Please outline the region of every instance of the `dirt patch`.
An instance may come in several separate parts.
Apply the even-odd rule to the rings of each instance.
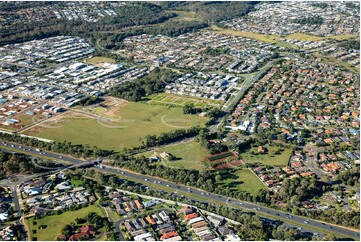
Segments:
[[[215,170],[227,169],[231,169],[239,166],[244,164],[244,162],[240,160],[233,160],[235,161],[231,161],[227,163],[220,164],[214,167]]]
[[[120,109],[124,107],[128,104],[128,103],[129,102],[123,99],[113,98],[113,97],[111,98],[107,98],[103,103],[102,101],[101,106],[106,108],[109,110],[104,113],[104,114],[108,116],[116,116],[115,113]]]

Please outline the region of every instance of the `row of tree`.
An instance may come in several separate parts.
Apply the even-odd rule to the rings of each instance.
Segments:
[[[84,176],[94,178],[97,182],[103,186],[110,186],[116,188],[150,196],[171,200],[188,204],[207,211],[218,214],[227,218],[231,219],[240,223],[241,224],[234,227],[241,240],[264,240],[268,239],[289,240],[308,240],[312,239],[311,235],[299,233],[294,229],[289,229],[271,221],[265,221],[253,213],[249,213],[229,207],[221,206],[211,203],[205,202],[201,202],[173,193],[158,191],[151,189],[147,189],[144,185],[137,183],[120,179],[114,175],[104,174],[98,171],[92,170],[77,170],[72,174],[84,180],[89,180]],[[102,186],[102,191],[106,190]]]
[[[165,86],[169,83],[173,82],[177,78],[179,77],[179,74],[172,71],[168,69],[161,69],[157,67],[152,70],[149,74],[144,77],[132,82],[127,82],[123,84],[114,87],[109,90],[109,95],[125,99],[131,101],[139,101],[144,97],[151,94],[164,91]]]
[[[47,142],[34,138],[22,136],[15,134],[0,133],[0,139],[12,142],[14,142],[37,148],[55,152],[58,153],[67,154],[71,155],[75,157],[81,157],[86,158],[106,156],[110,155],[114,152],[106,150],[103,150],[96,147],[95,146],[91,147],[88,145],[74,145],[70,142],[62,141],[64,142],[59,142],[55,141],[51,142]]]
[[[32,174],[40,171],[41,169],[33,165],[33,164],[30,157],[24,155],[18,154],[11,154],[6,152],[0,151],[0,177],[7,176],[15,174]]]

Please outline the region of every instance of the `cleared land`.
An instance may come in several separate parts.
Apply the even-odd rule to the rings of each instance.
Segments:
[[[257,33],[227,29],[223,29],[215,25],[211,26],[211,30],[219,33],[231,35],[236,36],[241,36],[269,43],[277,43],[277,44],[282,46],[291,48],[295,48],[294,46],[287,43],[281,42],[280,40],[282,37],[278,35],[259,34]],[[342,35],[328,36],[324,37],[312,35],[304,33],[294,33],[283,37],[286,39],[290,39],[308,41],[319,41],[329,39],[342,40],[354,38],[357,36],[353,35]]]
[[[115,63],[115,60],[111,58],[105,57],[96,56],[86,60],[87,63]]]
[[[258,151],[256,147],[252,148],[245,152],[241,153],[240,154],[241,159],[246,163],[260,163],[265,165],[276,166],[286,166],[292,153],[292,149],[290,148],[285,148],[274,146],[269,146],[267,145],[263,147],[265,147],[268,149],[268,153],[264,154],[258,154]]]
[[[211,30],[216,32],[218,33],[236,36],[240,36],[258,40],[261,41],[269,43],[275,43],[279,41],[281,36],[275,35],[259,34],[257,33],[241,31],[234,30],[228,29],[223,29],[215,25],[212,25]]]
[[[295,33],[288,35],[284,38],[289,39],[291,39],[309,41],[319,41],[327,39],[331,39],[342,40],[348,39],[356,37],[355,35],[342,35],[328,36],[324,37],[312,35],[304,33]]]
[[[159,149],[154,152],[146,152],[141,154],[148,158],[155,155],[159,155],[160,153],[165,152],[169,153],[176,157],[176,159],[171,161],[159,161],[156,163],[175,168],[194,169],[198,170],[209,169],[209,164],[205,161],[205,157],[209,154],[207,150],[201,146],[198,142],[194,141],[189,141],[191,142],[181,143]]]
[[[170,107],[158,105],[150,105],[145,103],[121,102],[110,107],[100,108],[96,106],[93,113],[91,108],[86,108],[81,112],[74,110],[49,120],[43,123],[25,131],[26,134],[38,137],[59,141],[69,141],[75,144],[83,144],[94,145],[100,148],[114,150],[118,151],[125,147],[136,146],[140,145],[142,140],[148,135],[158,135],[162,133],[177,129],[187,129],[197,125],[203,126],[208,119],[193,115],[184,115],[182,109],[177,107]]]
[[[248,192],[253,195],[257,194],[260,189],[267,189],[264,185],[251,171],[247,169],[246,169],[235,171],[232,175],[235,177],[231,177],[224,180],[218,183],[224,185],[225,188],[228,188],[234,191],[244,191]]]
[[[96,212],[97,214],[102,215],[101,210],[95,205],[89,205],[91,206],[74,211],[68,211],[58,215],[47,216],[41,219],[37,219],[31,218],[27,220],[29,228],[30,238],[35,238],[39,241],[55,241],[57,236],[61,235],[61,230],[65,225],[75,221],[76,218],[86,217],[85,216],[92,212]],[[46,225],[46,228],[40,229],[38,227],[42,225]],[[36,225],[32,224],[36,221]],[[36,231],[34,234],[34,229]]]
[[[186,104],[192,103],[197,107],[215,106],[219,106],[224,102],[217,100],[208,99],[202,98],[188,97],[171,94],[163,93],[159,93],[161,94],[153,94],[148,96],[147,99],[151,99],[148,101],[146,101],[150,104],[170,105],[179,106],[183,106]]]

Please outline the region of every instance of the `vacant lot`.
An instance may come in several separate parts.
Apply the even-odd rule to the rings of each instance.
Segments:
[[[120,107],[115,105],[109,110],[96,107],[94,112],[90,112],[91,110],[82,111],[83,113],[75,110],[66,113],[60,117],[52,119],[25,131],[26,134],[58,141],[69,141],[75,144],[83,144],[94,145],[100,148],[119,151],[124,147],[136,146],[140,145],[142,140],[148,135],[158,135],[162,133],[177,129],[186,129],[198,125],[203,126],[207,119],[192,115],[184,115],[181,108],[156,105],[151,105],[143,103],[130,103],[120,103]]]
[[[161,104],[166,105],[183,106],[186,104],[188,104],[192,103],[197,107],[215,106],[217,107],[224,102],[217,100],[208,99],[202,98],[188,97],[171,94],[163,93],[160,94],[154,94],[147,97],[149,99],[151,99],[147,102],[150,104]]]
[[[111,58],[96,56],[98,57],[93,57],[89,59],[86,60],[87,63],[115,63],[115,60]]]
[[[99,208],[95,205],[89,205],[91,206],[74,211],[68,211],[63,213],[59,215],[46,216],[46,217],[40,219],[36,219],[32,218],[27,220],[29,226],[30,234],[31,238],[36,237],[38,241],[55,241],[57,236],[61,235],[61,231],[64,226],[71,223],[76,221],[74,219],[84,217],[91,212],[95,212],[102,216],[102,214]],[[46,228],[42,229],[38,228],[42,225],[46,225]],[[36,225],[33,224],[34,221]]]
[[[241,159],[246,163],[256,163],[258,162],[266,165],[275,166],[286,166],[288,162],[292,152],[292,148],[285,148],[274,146],[263,146],[268,149],[268,153],[264,154],[258,154],[258,152],[257,148],[252,148],[249,150],[240,154]]]
[[[273,35],[261,34],[250,32],[240,31],[228,29],[224,29],[220,28],[217,26],[213,25],[210,29],[218,33],[223,34],[231,35],[236,36],[240,36],[249,38],[265,42],[270,43],[275,43],[280,40],[280,36],[276,35]]]
[[[324,37],[318,36],[302,33],[294,33],[289,35],[288,36],[287,34],[286,39],[291,39],[309,41],[319,41],[329,39],[343,40],[353,38],[356,36],[352,35],[340,35],[330,36]]]
[[[208,164],[204,161],[206,156],[209,154],[207,150],[201,146],[198,142],[194,141],[190,141],[185,143],[181,143],[174,145],[162,148],[153,152],[148,152],[141,154],[148,158],[154,155],[158,155],[163,152],[171,153],[177,159],[170,161],[158,161],[158,164],[162,164],[168,166],[176,168],[193,169],[199,170],[204,169],[208,169]]]
[[[247,169],[242,169],[244,170],[238,170],[234,172],[232,177],[226,179],[220,182],[220,184],[223,184],[225,188],[226,187],[232,190],[237,191],[245,191],[250,193],[251,194],[255,195],[261,189],[266,189],[266,188],[263,184],[251,171]]]

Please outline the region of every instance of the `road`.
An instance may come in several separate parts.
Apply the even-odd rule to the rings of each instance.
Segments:
[[[284,57],[280,57],[282,58],[275,59],[269,62],[264,66],[255,74],[251,76],[243,83],[241,88],[237,88],[238,92],[237,93],[231,102],[226,105],[223,106],[222,110],[226,113],[228,113],[235,103],[238,103],[243,95],[247,90],[254,82],[258,80],[260,76],[264,74],[269,68],[271,68],[274,62],[278,61]],[[229,115],[226,115],[215,120],[215,124],[210,126],[209,127],[210,132],[215,132],[223,121]]]
[[[348,237],[359,238],[359,233],[340,227],[331,225],[314,220],[308,219],[300,216],[288,214],[288,213],[251,203],[215,194],[182,185],[167,181],[161,179],[126,171],[118,168],[111,168],[108,166],[103,166],[103,168],[95,168],[100,171],[121,175],[122,177],[129,178],[140,183],[156,183],[157,187],[164,187],[166,193],[170,189],[174,189],[174,193],[182,192],[192,195],[188,198],[202,202],[209,200],[215,201],[225,206],[231,206],[238,209],[244,209],[253,211],[265,217],[270,217],[271,219],[278,218],[282,220],[288,220],[285,224],[289,227],[301,227],[303,231],[308,232],[317,233],[321,230],[339,234]],[[309,229],[302,226],[300,224],[308,225],[306,226],[315,228],[313,229]]]
[[[154,177],[152,177],[128,171],[123,169],[103,165],[103,168],[95,167],[98,171],[104,172],[113,173],[146,185],[149,184],[155,183],[159,189],[165,192],[171,192],[168,190],[173,189],[173,193],[177,193],[181,192],[184,194],[189,194],[191,199],[201,202],[208,201],[206,200],[213,201],[228,207],[231,206],[235,208],[253,211],[263,217],[269,218],[273,220],[275,218],[286,221],[285,225],[289,227],[301,227],[304,232],[308,230],[313,233],[319,233],[325,231],[342,235],[348,238],[355,238],[359,239],[360,233],[349,229],[328,224],[315,220],[308,219],[300,216],[288,214],[288,213],[251,203],[211,193],[183,185],[171,182]],[[19,150],[19,152],[26,150],[27,153],[32,153],[37,156],[42,156],[46,158],[60,159],[77,165],[92,162],[61,155],[51,152],[42,151],[38,152],[35,148],[27,147],[13,143],[2,141],[2,145],[10,146],[12,149]]]

